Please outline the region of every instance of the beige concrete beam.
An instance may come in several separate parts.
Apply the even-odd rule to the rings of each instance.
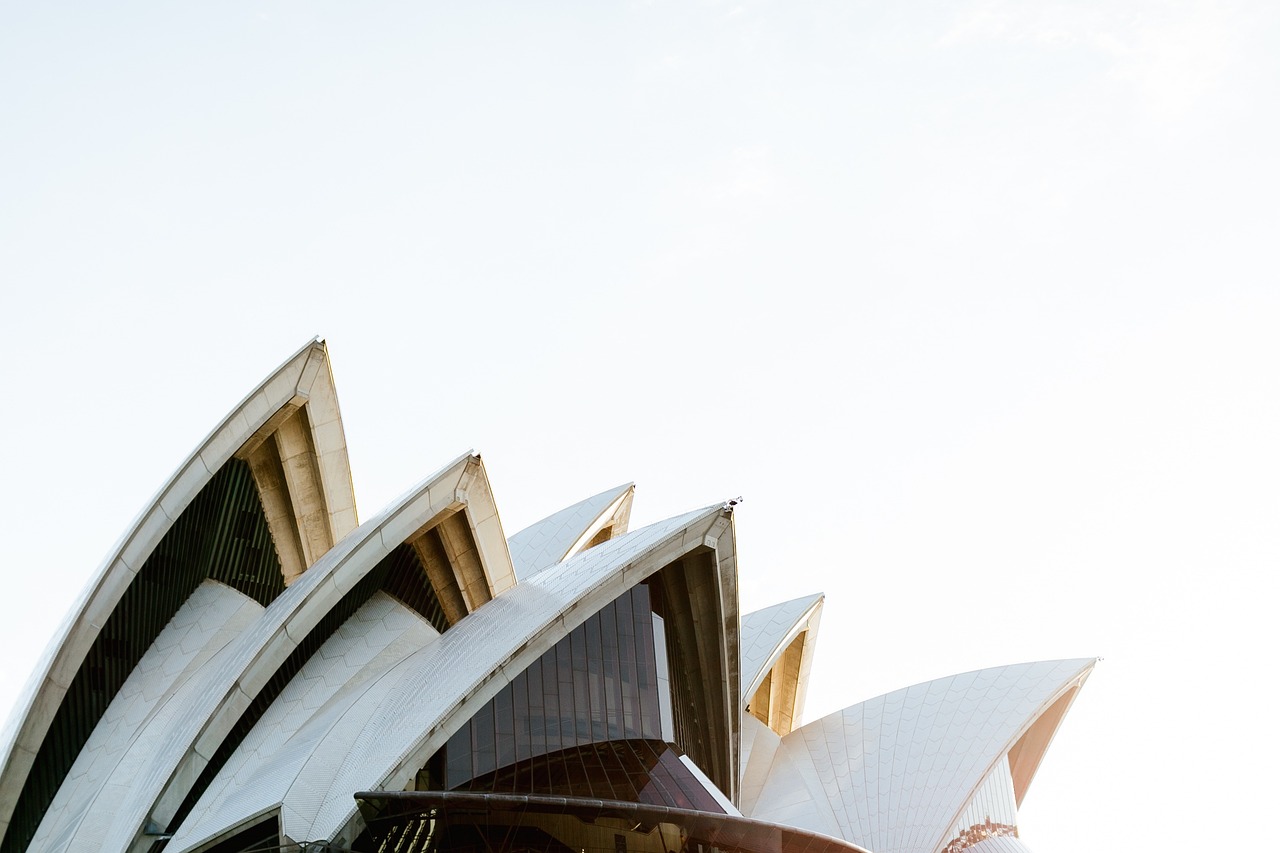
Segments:
[[[280,425],[275,435],[281,466],[288,486],[295,520],[306,566],[309,567],[333,546],[332,531],[306,407]]]
[[[307,564],[296,526],[288,487],[274,440],[259,442],[246,459],[256,486],[270,533],[280,562],[281,571],[286,586],[305,571]]]

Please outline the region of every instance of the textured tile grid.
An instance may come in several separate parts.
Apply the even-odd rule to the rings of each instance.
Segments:
[[[565,634],[579,620],[575,615],[566,622],[565,612],[576,609],[584,619],[593,610],[588,599],[603,599],[629,585],[624,567],[653,553],[664,554],[668,548],[688,549],[702,542],[700,529],[720,514],[717,506],[679,516],[607,542],[524,582],[468,616],[428,648],[416,652],[365,690],[339,723],[311,750],[284,799],[285,833],[296,838],[333,837],[355,812],[350,792],[384,787],[401,788],[409,779],[392,778],[393,774],[411,774],[449,734],[451,725],[463,723],[469,710],[482,704],[530,660]]]
[[[414,652],[436,641],[440,635],[419,615],[380,591],[350,617],[302,668],[245,739],[198,802],[172,843],[177,850],[190,838],[199,838],[253,815],[262,799],[282,799],[317,742],[329,731],[371,683]]]
[[[42,821],[32,842],[33,849],[61,849],[74,834],[103,784],[159,705],[263,610],[261,605],[239,592],[214,581],[203,582],[155,639],[113,700],[84,747]]]
[[[830,805],[840,837],[881,853],[932,853],[937,845],[948,840],[951,829],[1015,739],[1053,699],[1093,664],[1091,659],[1013,665],[948,677],[896,691],[825,717],[786,736],[752,817],[826,831],[820,805],[795,802],[795,767],[812,774],[820,797]]]
[[[626,484],[593,496],[553,514],[509,537],[508,544],[517,577],[522,580],[562,560],[571,547],[632,488],[631,484]]]

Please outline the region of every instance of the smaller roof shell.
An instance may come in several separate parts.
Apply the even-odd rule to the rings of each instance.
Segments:
[[[1089,658],[1010,665],[955,675],[898,690],[831,714],[784,736],[752,817],[800,826],[835,835],[881,853],[933,853],[948,840],[945,836],[988,774],[1056,701],[1075,690],[1087,677],[1097,659]]]
[[[821,592],[784,602],[742,616],[741,649],[742,697],[745,706],[770,670],[793,640],[803,631],[816,629],[824,598]],[[804,684],[797,691],[797,697],[803,696]]]

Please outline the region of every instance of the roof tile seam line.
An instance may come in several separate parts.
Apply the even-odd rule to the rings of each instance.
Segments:
[[[941,728],[940,743],[944,744],[952,742],[951,735],[952,729],[956,726],[959,719],[958,709],[952,709],[949,713],[944,710],[953,693],[957,693],[957,700],[964,695],[963,687],[958,692],[956,685],[958,678],[963,675],[972,675],[979,670],[968,673],[959,673],[946,676],[940,680],[946,682],[946,689],[942,691],[938,699],[935,721],[945,713],[945,722]],[[936,788],[928,802],[932,804],[937,797],[944,796],[946,792]],[[926,698],[928,695],[927,685],[934,683],[932,681],[913,686],[923,688]],[[940,750],[934,760],[943,757]],[[936,721],[930,731],[937,731]],[[923,831],[918,827],[913,827],[916,833]],[[929,772],[937,772],[931,764]],[[945,756],[948,765],[952,756]]]
[[[975,788],[967,792],[965,800],[945,824],[944,833],[958,820],[972,800],[976,790],[993,770],[998,762],[1052,705],[1072,688],[1082,685],[1098,659],[1090,658],[1087,663],[1081,666],[1044,701],[1040,705],[1013,734],[1006,742],[996,756],[984,769]],[[940,853],[949,839],[944,837],[938,840],[932,849],[932,853]],[[1067,663],[1069,659],[1059,662]]]
[[[923,714],[917,713],[914,717],[912,724],[912,743],[915,742],[916,733],[920,730],[921,720],[923,718]],[[899,718],[899,725],[901,721],[901,718]]]
[[[93,812],[94,806],[105,795],[115,796],[119,791],[112,790],[109,783],[123,762],[131,756],[132,751],[140,736],[148,731],[148,727],[140,724],[132,734],[127,747],[121,751],[112,765],[109,772],[104,775],[96,790],[88,798],[88,803],[82,810],[74,830],[68,837],[73,841],[78,836],[85,819]],[[180,691],[174,689],[161,702],[157,704],[153,713],[147,716],[149,721],[169,710],[170,703],[182,700]],[[237,682],[224,697],[224,701],[240,689]],[[146,811],[150,812],[154,808],[154,804]],[[176,712],[176,716],[182,716]]]
[[[893,770],[897,768],[899,746],[906,746],[907,755],[905,756],[909,761],[910,755],[909,746],[902,744],[901,736],[902,732],[902,714],[898,714],[895,723],[895,728],[890,759],[891,779]],[[912,792],[905,791],[895,791],[891,784],[890,793],[890,813],[892,814],[896,794],[905,797],[910,804],[914,799]],[[896,828],[894,848],[898,848],[907,843],[907,839],[901,837],[904,828],[900,826]],[[904,783],[903,788],[905,788],[906,775],[904,771]],[[911,828],[905,828],[907,832],[911,833]]]
[[[1077,682],[1082,669],[1078,671],[1033,712],[1025,717],[1026,722],[1017,729],[998,752],[994,753],[995,757],[981,772],[975,785],[968,791],[955,814],[947,821],[943,830],[944,835],[935,841],[933,848],[934,853],[940,852],[950,839],[946,835],[971,803],[983,782],[995,769],[998,763],[1049,707]],[[995,686],[994,682],[988,687],[986,695],[990,695]],[[1004,690],[998,695],[1005,695]]]
[[[833,799],[826,794],[821,771],[813,754],[806,743],[802,740],[798,746],[804,747],[801,751],[809,766],[805,768],[806,772],[806,787],[810,787],[810,798],[814,799],[813,785],[825,795],[816,803],[825,808],[826,812],[824,816],[830,820],[829,825],[839,832],[845,829],[845,825],[835,807]],[[827,749],[828,757],[832,753]],[[853,843],[850,839],[844,839]]]

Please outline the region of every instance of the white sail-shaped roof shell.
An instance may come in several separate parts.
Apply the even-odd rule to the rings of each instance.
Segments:
[[[167,481],[118,542],[64,620],[34,672],[0,736],[0,834],[4,833],[28,774],[50,724],[95,639],[161,538],[211,478],[248,442],[268,429],[282,414],[306,406],[309,415],[321,503],[331,541],[344,536],[356,526],[356,512],[344,434],[325,344],[315,339],[289,358],[236,406]]]
[[[986,778],[1020,738],[1054,702],[1085,679],[1096,661],[1091,658],[1010,665],[961,674],[905,688],[831,714],[783,737],[751,818],[792,825],[839,837],[880,853],[934,853]]]
[[[278,808],[284,834],[293,839],[336,838],[356,815],[352,791],[378,789],[401,790],[459,726],[521,671],[593,613],[650,574],[695,549],[719,544],[718,537],[728,526],[727,509],[717,506],[678,516],[604,543],[521,583],[467,617],[435,641],[412,654],[353,695],[341,697],[338,712],[315,716],[296,736],[303,748],[285,747],[260,764],[251,785],[221,787],[223,797],[205,796],[168,848],[176,853],[188,850],[260,814]],[[235,757],[223,774],[237,774],[239,765]]]

